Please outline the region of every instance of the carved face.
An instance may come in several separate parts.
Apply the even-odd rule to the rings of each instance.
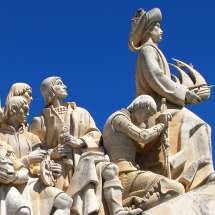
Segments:
[[[148,115],[147,114],[144,110],[145,109],[137,109],[139,110],[135,110],[132,114],[133,117],[132,117],[136,123],[138,125],[144,122],[148,119]]]
[[[152,29],[150,32],[150,36],[154,43],[158,43],[160,42],[162,38],[163,32],[160,26],[160,23],[156,23],[156,24]]]
[[[27,101],[29,105],[32,101],[33,100],[32,95],[32,91],[30,88],[26,90],[22,96],[27,100]]]
[[[53,93],[54,91],[55,97],[56,97],[60,99],[64,99],[68,96],[67,89],[66,85],[65,85],[61,79],[57,79],[54,84],[53,89]]]
[[[27,121],[27,117],[29,114],[29,106],[28,104],[24,104],[21,106],[22,107],[18,109],[14,107],[16,109],[14,110],[16,122],[19,124],[26,123]]]
[[[146,123],[148,121],[149,117],[150,117],[155,114],[155,112],[150,110],[149,108],[140,108],[138,109],[133,112],[132,113],[132,118],[135,122],[135,124],[140,125],[143,123]]]

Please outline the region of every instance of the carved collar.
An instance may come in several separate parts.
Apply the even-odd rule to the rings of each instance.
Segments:
[[[22,123],[17,131],[13,126],[12,126],[5,123],[4,122],[1,126],[0,131],[6,131],[8,133],[21,133],[19,134],[24,133],[25,129],[26,131],[26,126],[23,124]]]

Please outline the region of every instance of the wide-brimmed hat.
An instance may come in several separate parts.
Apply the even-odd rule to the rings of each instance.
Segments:
[[[162,19],[162,15],[160,9],[158,8],[151,9],[151,10],[147,12],[145,11],[142,8],[137,10],[133,18],[132,19],[132,26],[131,31],[129,37],[129,47],[131,51],[137,51],[139,46],[140,47],[142,46],[141,41],[144,35],[154,23],[160,23]]]

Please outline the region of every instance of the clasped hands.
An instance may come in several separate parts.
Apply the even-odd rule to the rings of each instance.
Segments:
[[[167,111],[169,110],[165,111],[165,112],[160,114],[158,118],[156,120],[157,123],[161,123],[164,124],[164,128],[168,127],[168,123],[172,120],[172,114]]]

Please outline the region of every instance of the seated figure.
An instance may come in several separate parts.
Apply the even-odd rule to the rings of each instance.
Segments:
[[[21,194],[24,200],[25,204],[27,204],[31,211],[31,214],[35,215],[46,214],[50,214],[63,215],[70,214],[70,210],[72,199],[66,194],[62,191],[56,188],[46,185],[40,177],[43,170],[40,166],[40,162],[45,158],[46,151],[40,149],[41,144],[39,138],[33,134],[27,131],[25,127],[28,113],[29,109],[29,104],[27,100],[23,97],[19,96],[13,96],[8,99],[6,105],[4,109],[4,115],[0,130],[0,140],[4,142],[11,147],[16,157],[26,170],[21,172],[23,174],[16,175],[14,182],[16,182],[19,178],[19,181],[14,185]],[[50,165],[50,170],[53,174],[54,177],[58,177],[61,172],[61,167],[56,164],[53,161]],[[11,173],[5,172],[7,177]]]
[[[64,100],[67,96],[67,88],[60,77],[49,77],[42,81],[41,87],[41,91],[45,101],[46,106],[43,111],[42,115],[33,119],[31,127],[31,131],[39,136],[44,146],[49,152],[52,159],[62,166],[63,172],[56,182],[55,186],[67,192],[73,199],[72,214],[84,215],[93,214],[103,214],[118,215],[137,214],[141,212],[140,209],[125,211],[122,205],[122,189],[121,184],[118,178],[118,167],[114,164],[110,162],[108,156],[104,154],[102,149],[100,147],[100,142],[101,134],[89,112],[83,108],[79,107],[73,102],[64,103]]]
[[[130,207],[138,207],[144,210],[158,204],[167,199],[184,193],[184,189],[183,185],[176,181],[154,173],[141,169],[136,161],[136,156],[138,152],[140,155],[142,150],[149,145],[151,145],[153,140],[158,139],[158,145],[160,140],[158,138],[166,127],[166,123],[159,123],[150,128],[146,128],[148,119],[157,112],[157,107],[153,98],[147,95],[138,96],[127,108],[114,112],[107,120],[103,132],[103,138],[104,146],[109,156],[111,161],[118,165],[119,171],[119,177],[124,188],[123,197],[123,205]],[[144,155],[140,158],[144,161]],[[159,120],[163,120],[161,116]]]

